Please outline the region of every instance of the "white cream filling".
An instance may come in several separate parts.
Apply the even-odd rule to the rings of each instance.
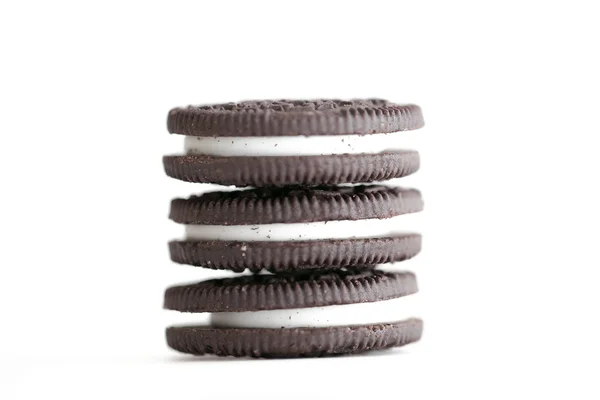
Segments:
[[[363,238],[371,238],[388,236],[392,234],[398,234],[416,232],[415,230],[407,229],[408,226],[414,226],[413,219],[418,217],[420,213],[410,213],[386,219],[369,219],[357,220],[323,221],[304,223],[284,223],[253,225],[185,225],[186,240],[217,240],[240,241],[292,241],[338,239]]]
[[[399,321],[418,316],[415,312],[418,298],[415,294],[398,298],[376,302],[306,308],[261,311],[235,312],[226,312],[212,313],[210,317],[210,325],[217,327],[246,328],[276,328],[319,327],[387,323]]]
[[[411,142],[413,130],[382,134],[348,135],[283,136],[269,137],[206,137],[186,136],[184,140],[185,153],[195,155],[230,156],[309,156],[318,155],[380,153],[386,151],[403,150],[416,148]]]

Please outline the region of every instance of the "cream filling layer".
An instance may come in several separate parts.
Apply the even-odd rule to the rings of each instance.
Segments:
[[[419,216],[418,212],[401,215],[386,219],[341,220],[337,221],[323,221],[304,223],[284,223],[253,225],[185,225],[185,240],[216,240],[239,241],[293,241],[339,239],[364,238],[372,238],[388,236],[392,234],[399,234],[417,232],[406,227],[415,226],[413,219]]]
[[[210,325],[215,327],[230,328],[274,328],[323,327],[366,324],[390,323],[416,317],[416,299],[418,302],[418,296],[410,295],[398,298],[376,302],[341,305],[336,305],[321,307],[261,311],[236,312],[227,312],[211,313],[210,318]]]
[[[186,136],[184,140],[185,153],[191,155],[234,156],[306,156],[348,154],[372,154],[386,151],[403,150],[416,148],[411,142],[414,138],[411,131],[380,134],[352,135],[281,136],[271,137],[206,137]]]

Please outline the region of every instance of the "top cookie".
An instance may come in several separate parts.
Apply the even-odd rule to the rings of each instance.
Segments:
[[[333,100],[321,99],[312,100],[245,101],[245,102],[175,108],[169,112],[167,123],[169,132],[189,136],[220,136],[224,137],[241,136],[247,137],[256,136],[338,135],[384,133],[417,129],[425,125],[420,107],[411,104],[399,105],[380,99]]]

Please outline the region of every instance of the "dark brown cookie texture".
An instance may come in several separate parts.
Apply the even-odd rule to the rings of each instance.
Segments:
[[[254,272],[265,269],[271,272],[279,272],[321,269],[338,269],[354,265],[358,265],[368,268],[378,264],[403,261],[415,256],[421,251],[421,234],[404,234],[380,238],[368,238],[298,241],[274,241],[250,242],[228,241],[170,241],[169,246],[171,260],[178,263],[213,269],[241,272],[247,269]]]
[[[323,99],[319,100],[291,100],[255,101],[175,108],[169,112],[167,123],[169,132],[192,136],[285,136],[308,135],[335,135],[385,133],[416,129],[424,125],[421,109],[417,106],[410,104],[402,105],[379,99],[349,100]]]
[[[396,232],[395,219],[363,232],[338,232],[346,224],[334,222],[386,219],[423,210],[423,200],[419,190],[362,184],[407,176],[416,172],[420,165],[419,153],[396,145],[402,137],[383,138],[377,135],[418,129],[424,125],[421,109],[413,104],[397,104],[381,99],[321,99],[255,101],[174,108],[168,114],[167,125],[170,133],[194,137],[185,139],[185,154],[164,156],[163,163],[166,175],[184,181],[254,188],[242,190],[212,192],[172,201],[169,218],[177,223],[187,225],[188,238],[169,242],[170,259],[178,263],[220,270],[262,272],[258,274],[173,286],[164,291],[164,308],[189,313],[214,313],[207,325],[170,326],[166,331],[167,344],[174,350],[195,355],[212,354],[220,356],[277,358],[333,356],[401,346],[420,340],[424,323],[417,318],[381,320],[377,314],[365,319],[336,319],[335,306],[379,302],[411,295],[418,291],[415,275],[410,272],[387,272],[376,269],[377,265],[412,258],[421,251],[421,234]],[[301,225],[322,221],[306,229],[319,228],[320,232],[314,236]],[[304,315],[304,308],[319,308],[312,321],[312,309]],[[361,223],[352,223],[349,229],[360,229]],[[295,141],[301,144],[297,151],[290,145]],[[288,139],[297,136],[313,136],[309,139]],[[349,143],[341,135],[354,135]],[[236,142],[235,137],[255,139]]]
[[[315,307],[380,301],[415,294],[418,290],[415,274],[408,272],[386,272],[378,270],[361,271],[350,270],[348,271],[323,271],[300,274],[254,275],[223,279],[214,279],[192,284],[169,287],[165,293],[164,308],[186,312],[236,312]]]
[[[378,99],[360,100],[293,100],[257,101],[177,108],[170,111],[167,123],[170,132],[190,136],[230,136],[255,137],[259,136],[362,135],[410,130],[422,127],[424,123],[420,108],[415,105],[401,105]],[[164,156],[163,163],[167,175],[183,181],[257,187],[295,185],[322,185],[344,183],[374,182],[410,175],[419,169],[419,153],[411,150],[397,150],[378,153],[295,156],[248,156],[176,155]]]
[[[376,270],[363,271],[349,270],[345,271],[323,271],[299,274],[257,275],[223,279],[214,279],[194,284],[170,287],[165,293],[165,308],[187,312],[236,312],[315,307],[380,301],[410,295],[418,291],[415,275],[409,272],[387,272]],[[171,327],[166,330],[167,344],[175,350],[198,355],[215,354],[220,356],[285,358],[290,357],[314,357],[353,353],[405,345],[420,340],[423,327],[421,319],[412,318],[405,320],[386,323],[313,328],[309,327],[295,328],[222,328],[210,326],[191,326]]]
[[[422,211],[423,201],[419,190],[378,185],[359,185],[347,187],[335,186],[266,188],[247,190],[209,192],[199,196],[193,196],[187,199],[175,199],[171,202],[170,219],[180,224],[242,225],[284,223],[300,223],[321,221],[371,219],[378,218],[388,218],[398,215]]]
[[[221,356],[268,358],[319,357],[357,353],[400,346],[418,341],[422,336],[423,322],[419,319],[413,318],[407,320],[383,324],[341,326],[321,328],[296,328],[274,329],[248,328],[215,328],[196,326],[166,328],[166,336],[168,345],[175,350],[196,355],[213,354]]]
[[[420,160],[418,152],[410,150],[371,154],[355,154],[304,156],[235,157],[227,157],[203,155],[179,155],[163,156],[163,162],[166,174],[173,178],[189,182],[234,185],[239,187],[252,186],[257,187],[295,185],[326,185],[342,183],[355,183],[380,181],[407,176],[419,170]]]

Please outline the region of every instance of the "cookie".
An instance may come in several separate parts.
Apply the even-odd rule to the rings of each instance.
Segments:
[[[184,181],[243,186],[315,185],[380,181],[410,175],[419,169],[419,156],[416,151],[407,149],[404,131],[418,129],[424,125],[421,109],[415,105],[398,105],[385,100],[370,99],[346,101],[339,100],[259,101],[176,108],[169,113],[167,123],[169,132],[185,136],[185,155],[164,156],[165,172],[170,176]]]
[[[272,275],[256,275],[225,279],[216,279],[189,285],[170,287],[165,294],[165,308],[193,313],[210,312],[210,322],[205,325],[190,325],[169,327],[166,331],[168,345],[175,350],[198,355],[207,354],[242,357],[311,357],[353,353],[405,345],[420,340],[423,327],[422,321],[415,317],[412,309],[417,286],[415,275],[408,272],[387,272],[371,270],[362,272],[350,271],[320,272]]]
[[[398,105],[382,99],[328,100],[266,100],[198,106],[189,106],[185,108],[174,108],[169,112],[167,124],[169,132],[192,136],[221,136],[226,137],[245,136],[254,137],[312,135],[335,135],[381,133],[418,129],[424,125],[423,117],[420,108],[415,105]]]
[[[423,202],[419,191],[378,185],[360,185],[351,187],[323,186],[311,188],[290,187],[278,188],[261,188],[249,190],[225,192],[213,192],[184,199],[174,199],[171,204],[170,219],[186,226],[186,238],[169,242],[171,259],[176,262],[215,269],[227,269],[238,272],[248,269],[255,272],[265,268],[272,272],[338,268],[355,265],[370,266],[382,263],[400,261],[413,257],[421,250],[421,236],[409,228],[411,219],[408,215],[422,210]]]

